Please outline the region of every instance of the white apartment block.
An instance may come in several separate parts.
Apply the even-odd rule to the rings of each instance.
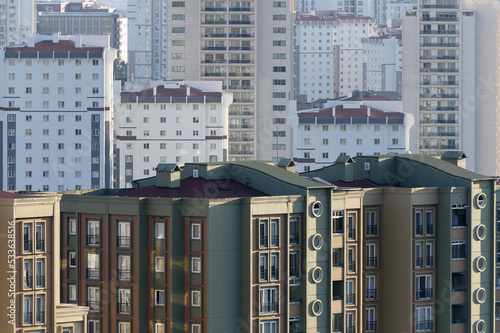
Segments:
[[[261,0],[239,1],[199,1],[195,3],[169,0],[161,1],[129,1],[129,79],[133,81],[164,80],[202,80],[222,82],[223,88],[233,93],[234,99],[229,111],[229,160],[263,159],[267,160],[291,156],[289,127],[286,123],[288,100],[294,96],[293,65],[294,61],[293,24],[294,1],[275,1]],[[285,134],[276,145],[277,135]]]
[[[456,0],[440,1],[421,2],[416,10],[407,11],[403,27],[403,99],[406,111],[415,115],[418,123],[411,131],[410,149],[415,152],[430,154],[440,154],[447,150],[464,151],[470,158],[467,162],[467,168],[476,172],[489,175],[500,175],[500,82],[498,75],[500,71],[500,63],[498,58],[500,42],[498,38],[500,10],[496,3],[483,0],[472,2]]]
[[[389,34],[364,38],[362,40],[364,59],[364,66],[363,70],[364,74],[364,91],[396,91],[400,97],[402,94],[402,38],[401,31],[396,31]]]
[[[26,42],[29,36],[36,33],[36,0],[0,0],[0,47],[10,46]]]
[[[348,94],[356,90],[363,90],[363,60],[364,62],[362,39],[370,36],[375,35],[375,21],[368,17],[351,15],[334,11],[324,11],[312,13],[298,13],[296,21],[296,38],[298,63],[297,68],[297,92],[301,94],[307,94],[308,100],[311,101],[322,98],[334,98]]]
[[[390,1],[384,0],[375,0],[374,5],[375,10],[373,16],[376,20],[377,25],[384,25],[388,24],[389,20],[404,19],[405,14],[406,10],[410,10],[417,6],[417,1],[415,0]]]
[[[109,47],[109,36],[55,36],[47,40],[47,36],[33,36],[27,44],[6,48],[0,53],[2,108],[1,127],[2,132],[0,186],[2,190],[54,191],[109,187],[111,184],[112,128],[111,118],[113,96],[113,61],[116,56],[116,50]]]
[[[160,163],[171,163],[179,165],[192,162],[220,162],[227,161],[228,155],[228,112],[232,99],[232,94],[223,91],[220,82],[189,82],[167,82],[157,85],[152,81],[153,87],[136,90],[128,90],[121,92],[120,102],[117,106],[115,112],[114,126],[116,130],[115,149],[115,159],[116,163],[115,176],[115,187],[128,187],[133,179],[145,178],[155,174],[153,170]]]
[[[297,112],[296,130],[297,138],[294,159],[298,164],[298,172],[317,169],[334,163],[339,155],[351,156],[396,154],[405,153],[408,149],[409,126],[412,121],[405,113],[391,110],[395,108],[400,110],[403,103],[390,101],[330,101],[324,108],[307,110]],[[388,105],[389,111],[378,107]]]

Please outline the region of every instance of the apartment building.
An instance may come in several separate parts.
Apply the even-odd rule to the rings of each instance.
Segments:
[[[40,1],[36,3],[37,17],[37,33],[43,35],[51,35],[59,33],[65,35],[110,35],[110,46],[121,51],[120,45],[123,37],[121,31],[127,28],[121,26],[120,15],[116,10],[105,4],[94,2],[50,2]],[[120,52],[117,56],[121,57]]]
[[[232,136],[228,138],[228,112],[232,99],[232,94],[223,91],[220,82],[207,82],[203,81],[187,82],[164,82],[147,89],[142,88],[135,90],[129,89],[122,91],[119,97],[120,103],[115,106],[114,128],[116,129],[115,146],[115,187],[123,188],[130,185],[132,180],[150,176],[154,174],[154,168],[160,163],[175,163],[181,166],[185,163],[194,162],[225,162],[228,158],[228,142],[232,140]]]
[[[298,64],[297,69],[297,92],[301,94],[307,94],[309,100],[315,100],[321,98],[334,98],[346,95],[355,90],[363,90],[363,65],[364,59],[362,39],[371,36],[375,35],[375,21],[369,17],[352,15],[334,11],[323,11],[311,13],[298,13],[296,20],[296,39]]]
[[[1,257],[0,290],[3,296],[0,301],[3,331],[19,333],[24,332],[52,332],[73,333],[85,331],[88,308],[70,304],[61,304],[59,297],[59,244],[60,240],[59,217],[59,209],[60,197],[56,195],[44,196],[22,195],[8,192],[0,192],[0,210],[3,220],[0,226],[4,241],[0,242],[1,251],[5,254]]]
[[[375,5],[374,14],[373,16],[376,20],[377,25],[387,25],[390,20],[403,20],[407,9],[410,10],[417,7],[417,1],[413,0],[405,0],[399,1],[389,0],[391,1],[383,0],[376,0],[374,4]]]
[[[73,189],[111,187],[111,144],[112,136],[111,109],[113,97],[113,83],[112,78],[113,64],[116,54],[115,50],[109,47],[109,36],[60,36],[56,34],[48,40],[45,36],[34,36],[28,44],[5,48],[1,53],[2,79],[0,85],[0,90],[3,97],[2,130],[2,167],[0,181],[0,188],[8,190],[47,191],[58,191]]]
[[[363,76],[363,89],[366,91],[396,91],[400,98],[402,95],[402,39],[401,30],[397,30],[390,33],[379,36],[373,36],[362,39],[364,59]]]
[[[263,159],[268,160],[290,156],[290,133],[286,121],[288,99],[294,96],[293,67],[293,19],[294,3],[286,1],[266,1],[260,0],[223,2],[219,1],[201,1],[196,5],[186,5],[185,1],[168,0],[161,3],[133,1],[129,3],[129,81],[168,80],[198,80],[221,81],[224,88],[233,93],[233,102],[229,111],[229,129],[235,139],[229,145],[229,160]],[[275,143],[277,135],[282,135],[279,145]]]
[[[34,0],[12,0],[9,2],[3,0],[0,4],[0,47],[10,46],[26,42],[30,35],[36,34],[36,6]]]
[[[403,33],[403,99],[405,103],[405,110],[414,114],[420,123],[412,129],[412,136],[416,139],[410,144],[411,151],[429,154],[438,154],[446,150],[464,151],[471,158],[468,162],[467,168],[483,174],[496,175],[500,174],[500,166],[498,152],[499,131],[497,126],[499,115],[498,90],[498,81],[496,77],[499,67],[496,55],[498,46],[497,39],[488,38],[497,34],[498,18],[498,9],[495,4],[485,1],[475,2],[457,1],[420,3],[417,9],[406,12]]]
[[[295,132],[297,140],[294,161],[299,163],[298,168],[300,172],[313,170],[333,164],[339,155],[344,156],[376,155],[403,154],[408,150],[409,131],[411,120],[402,112],[387,111],[383,109],[364,105],[360,102],[357,103],[348,103],[298,112],[298,125]]]

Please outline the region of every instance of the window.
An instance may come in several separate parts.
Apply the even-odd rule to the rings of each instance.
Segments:
[[[33,320],[32,313],[32,296],[30,295],[28,296],[24,296],[24,303],[23,301],[24,307],[24,318],[23,323],[26,324],[32,324]]]
[[[278,311],[278,291],[277,287],[273,287],[269,288],[264,288],[260,289],[260,313],[277,313]]]
[[[99,60],[97,59],[93,59],[92,64],[94,66],[100,65],[99,64]]]
[[[452,259],[457,259],[461,260],[466,259],[467,255],[466,250],[466,242],[464,241],[452,241]]]
[[[351,273],[357,272],[356,271],[356,260],[355,251],[353,247],[349,247],[348,250],[348,272]]]
[[[119,322],[118,325],[119,333],[130,333],[131,331],[131,323],[129,322]],[[128,312],[119,312],[122,313],[130,313],[130,309]]]
[[[278,328],[277,321],[261,321],[260,324],[259,333],[276,333],[278,332]]]
[[[429,331],[433,329],[433,323],[431,319],[431,307],[418,307],[420,308],[416,308],[416,313],[415,317],[416,325],[416,331]]]
[[[373,275],[367,275],[366,278],[366,293],[365,298],[371,300],[376,299],[376,291],[375,276]]]
[[[201,239],[201,224],[199,223],[192,223],[191,228],[191,239],[197,240]]]
[[[75,80],[81,80],[82,76],[82,74],[80,73],[76,73],[75,76]]]
[[[158,306],[164,306],[164,295],[165,293],[163,289],[156,289],[154,290],[155,298],[155,305]]]
[[[76,286],[77,285],[72,284],[68,285],[68,300],[71,301],[76,301],[77,298],[76,297],[77,293]]]
[[[275,14],[274,16],[273,14],[273,19],[274,21],[279,20],[286,20],[286,15]]]
[[[95,220],[89,220],[87,223],[87,245],[89,245],[98,246],[100,242],[100,222]]]
[[[377,267],[376,247],[376,245],[374,244],[368,244],[366,245],[367,265],[365,265],[369,268],[372,268]]]
[[[432,298],[433,293],[432,284],[432,279],[431,275],[422,275],[416,277],[416,298],[417,300],[422,299],[427,299]]]
[[[24,224],[23,228],[24,246],[24,252],[31,252],[32,250],[32,239],[31,230],[32,224]]]
[[[33,283],[32,278],[33,280],[32,269],[32,260],[30,259],[25,259],[24,262],[23,281],[24,279],[24,288],[31,288],[33,287]]]
[[[68,253],[69,263],[69,267],[76,267],[76,252],[70,252]]]
[[[97,73],[93,73],[92,75],[92,79],[95,80],[99,80],[99,74]]]
[[[120,247],[130,247],[131,245],[131,237],[130,222],[126,221],[119,221],[118,224],[118,233],[117,246]]]
[[[354,240],[356,239],[355,226],[355,217],[356,217],[354,213],[350,213],[348,216],[348,240]]]
[[[44,224],[42,223],[36,223],[35,228],[35,251],[40,252],[44,251],[45,247],[45,243]]]
[[[121,314],[127,314],[131,312],[131,310],[130,289],[126,288],[121,288],[119,289],[118,290],[118,313]]]
[[[259,280],[262,281],[267,281],[268,277],[268,257],[267,253],[263,253],[265,254],[260,254],[259,261]]]
[[[461,207],[459,208],[453,208],[452,211],[452,227],[465,227],[466,225],[466,209]]]
[[[354,280],[350,279],[347,279],[346,282],[346,304],[355,304]]]
[[[274,79],[273,81],[273,85],[286,85],[286,80],[282,79]]]
[[[93,87],[92,90],[93,95],[94,94],[98,94],[99,92],[99,88],[97,87]]]
[[[118,277],[117,275],[118,280],[122,281],[126,281],[131,279],[131,268],[130,270],[131,264],[131,259],[130,255],[119,255],[118,258],[118,263],[117,267],[118,271]]]
[[[80,115],[75,115],[75,122],[79,122],[82,121],[82,116]]]
[[[201,301],[202,303],[201,296],[201,290],[191,290],[191,306],[196,307],[201,307]]]
[[[191,272],[194,273],[201,273],[201,258],[199,257],[192,257],[191,260]]]
[[[88,326],[87,333],[100,333],[100,322],[97,320],[88,320]]]
[[[415,235],[420,236],[424,235],[423,234],[423,227],[422,214],[422,210],[421,212],[420,210],[415,212]]]
[[[365,321],[366,331],[376,331],[377,329],[375,312],[375,308],[366,308],[365,311],[365,317],[366,323]]]
[[[369,236],[376,235],[377,235],[376,213],[376,212],[377,211],[368,211],[366,214],[366,235],[371,235]]]
[[[93,252],[88,252],[87,255],[87,278],[90,279],[98,279],[99,277],[100,266],[99,253]]]
[[[267,228],[268,222],[267,220],[260,220],[259,227],[260,247],[267,247],[268,245],[268,232]]]
[[[290,271],[289,273],[291,278],[298,278],[300,275],[299,257],[299,253],[297,251],[293,251],[291,252],[290,253],[289,258],[290,264],[289,262]]]
[[[100,311],[100,292],[99,287],[88,287],[87,292],[88,295],[87,300],[87,306],[89,306],[89,309],[92,313],[92,311]],[[89,327],[91,321],[89,319]],[[89,333],[93,331],[89,330],[88,333]],[[99,331],[94,331],[97,332]]]
[[[434,233],[433,222],[433,211],[431,210],[427,210],[426,213],[426,235],[431,235]]]
[[[165,257],[162,255],[156,255],[155,258],[155,272],[164,272],[165,270]]]

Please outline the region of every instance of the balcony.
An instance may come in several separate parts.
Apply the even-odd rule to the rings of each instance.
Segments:
[[[45,285],[45,276],[43,275],[37,275],[36,280],[36,286],[39,287],[44,287]]]
[[[441,42],[443,43],[435,42],[437,43],[429,42],[424,42],[419,45],[422,47],[459,47],[459,43],[455,42],[456,43],[447,43]]]
[[[206,59],[201,61],[203,62],[201,63],[210,64],[215,64],[226,63],[226,59]]]
[[[203,37],[218,38],[225,38],[227,35],[223,33],[224,34],[204,34]]]
[[[253,86],[247,85],[230,85],[229,88],[231,90],[253,90],[254,88]]]
[[[32,241],[30,240],[24,240],[24,252],[31,252],[32,250]]]
[[[32,312],[24,312],[24,324],[32,324]]]
[[[248,60],[244,59],[245,60],[229,60],[228,62],[231,64],[236,64],[234,63],[243,64],[249,64],[254,62],[252,60]],[[242,89],[240,88],[235,88],[238,89]]]
[[[458,4],[437,4],[424,4],[426,5],[421,5],[421,8],[432,9],[454,9],[459,8],[458,5]]]
[[[209,77],[221,77],[226,76],[226,73],[218,73],[210,72],[206,72],[201,74],[204,76]]]
[[[458,132],[426,132],[424,133],[420,133],[420,136],[431,137],[456,137],[458,136]]]
[[[234,50],[241,51],[239,50],[248,51],[253,50],[253,48],[249,46],[231,46],[230,48],[229,46],[229,51],[236,51]]]
[[[420,98],[459,98],[459,95],[457,94],[420,94]]]
[[[231,20],[230,19],[229,24],[240,25],[248,25],[253,24],[253,21],[249,20]]]
[[[36,251],[44,251],[45,247],[45,241],[43,240],[36,240]]]
[[[456,68],[420,68],[420,72],[423,73],[429,73],[427,72],[434,73],[458,73],[460,69]]]
[[[36,323],[44,323],[45,321],[45,312],[43,311],[37,311],[36,313],[35,320],[36,318]]]
[[[205,20],[205,21],[201,23],[204,24],[208,24],[223,25],[227,24],[227,21],[225,20]]]
[[[445,35],[449,35],[458,34],[458,31],[456,30],[423,30],[419,32],[422,34],[434,34]],[[425,5],[421,6],[424,7]]]
[[[32,283],[33,281],[33,277],[31,276],[27,276],[25,277],[24,278],[24,288],[31,288],[33,287]]]
[[[290,244],[291,246],[298,245],[299,245],[299,234],[295,233],[294,234],[290,234]]]
[[[431,288],[428,288],[424,289],[418,289],[416,292],[416,299],[418,300],[425,299],[429,299],[433,297],[433,289]]]
[[[228,10],[224,7],[206,7],[201,9],[203,10],[201,11],[218,12],[225,12]]]
[[[300,274],[300,272],[299,267],[290,267],[289,270],[290,278],[299,278]]]
[[[233,103],[237,102],[238,103],[253,103],[254,101],[254,99],[252,98],[243,98],[233,97]],[[243,124],[245,125],[235,125],[229,124],[230,128],[250,128],[249,125]],[[240,126],[242,127],[237,127]],[[252,126],[251,128],[253,128]],[[231,127],[232,126],[234,127]]]
[[[100,302],[98,301],[87,301],[87,306],[88,306],[90,311],[100,311]]]
[[[261,248],[269,246],[268,245],[268,236],[260,236],[260,243],[259,243]]]
[[[377,234],[377,225],[368,225],[366,229],[366,232],[367,236],[376,236]]]
[[[253,155],[254,153],[254,151],[246,150],[231,150],[230,149],[229,154],[234,155]]]
[[[455,106],[442,107],[438,106],[430,107],[420,106],[420,110],[423,111],[458,111],[459,109],[459,107]]]
[[[356,333],[356,331],[355,326],[347,326],[346,329],[346,331],[344,332],[349,333]]]
[[[367,257],[367,266],[368,268],[372,268],[377,267],[377,257]]]
[[[231,7],[230,9],[229,7],[229,11],[238,12],[248,12],[253,10],[249,7]]]
[[[433,329],[433,321],[431,320],[426,320],[422,321],[417,321],[416,324],[416,331],[429,331]]]
[[[253,142],[254,140],[253,138],[249,138],[245,137],[241,138],[242,137],[230,137],[229,140],[231,142]]]
[[[377,322],[375,321],[367,321],[366,324],[366,331],[376,331],[377,329]]]
[[[231,33],[230,32],[229,37],[233,37],[244,38],[254,37],[254,35],[249,33]]]
[[[87,234],[87,245],[94,246],[99,246],[100,240],[100,236],[98,235],[93,234],[89,234],[88,236]]]
[[[354,228],[350,229],[352,228],[349,228],[348,233],[348,239],[350,240],[354,240],[356,237],[356,233]]]
[[[426,263],[427,266],[432,267],[433,265],[433,257],[431,256],[427,256]]]
[[[420,145],[419,148],[422,149],[426,149],[431,150],[429,149],[436,150],[455,149],[459,149],[459,144],[454,144],[456,145]]]
[[[129,236],[118,236],[117,239],[117,246],[120,247],[130,247],[131,243],[131,237]]]
[[[347,305],[351,305],[355,304],[355,295],[354,293],[352,294],[348,294],[345,296],[345,300]]]
[[[129,270],[118,269],[118,277],[117,275],[118,280],[130,280],[131,278],[131,271]]]
[[[415,266],[418,267],[422,267],[423,265],[423,257],[416,257],[415,260]]]
[[[87,268],[86,270],[87,274],[87,278],[90,279],[98,279],[99,277],[99,268]]]
[[[422,17],[421,19],[422,21],[433,22],[458,22],[458,17]]]
[[[454,81],[424,81],[419,83],[421,84],[419,85],[424,85],[441,86],[457,86],[458,84]]]
[[[117,308],[118,306],[118,313],[121,314],[129,314],[131,310],[131,308],[130,303],[126,302],[127,303],[118,303]]]
[[[366,289],[366,299],[368,300],[372,300],[377,298],[377,296],[376,289]]]
[[[253,73],[237,72],[231,72],[230,71],[229,76],[236,77],[253,77]]]
[[[225,46],[206,46],[201,48],[203,49],[201,50],[210,50],[223,51],[227,49],[227,47]]]
[[[348,272],[351,273],[355,272],[356,268],[356,266],[355,262],[349,262],[348,265]]]
[[[260,313],[274,313],[278,312],[278,302],[270,302],[266,303],[260,303]]]
[[[457,124],[457,120],[455,119],[423,119],[419,122],[422,124]],[[427,226],[427,234],[433,234],[433,232],[429,233],[429,226]],[[432,224],[430,227],[432,228]]]

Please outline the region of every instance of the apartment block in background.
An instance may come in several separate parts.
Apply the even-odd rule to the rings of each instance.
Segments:
[[[129,81],[143,82],[153,80],[196,80],[221,81],[224,88],[233,93],[233,102],[229,111],[229,134],[232,139],[229,145],[229,160],[243,160],[254,159],[278,161],[281,157],[290,157],[291,133],[286,121],[288,99],[294,96],[293,67],[294,58],[293,25],[294,2],[257,0],[224,2],[202,1],[189,5],[184,1],[168,1],[147,4],[136,0],[129,3]]]
[[[412,113],[418,121],[418,125],[413,127],[411,135],[414,140],[410,145],[411,151],[427,154],[438,154],[447,150],[464,151],[469,157],[467,168],[483,174],[494,175],[500,174],[499,151],[498,147],[499,135],[498,121],[499,117],[499,83],[497,76],[499,65],[497,57],[498,41],[490,36],[496,36],[499,22],[499,9],[494,3],[486,1],[470,2],[458,1],[441,1],[419,2],[417,9],[406,12],[403,31],[403,99],[406,111]]]
[[[1,299],[2,331],[7,332],[41,332],[45,333],[54,332],[74,333],[83,332],[86,325],[87,308],[69,304],[60,303],[59,281],[60,273],[59,251],[60,246],[59,211],[60,195],[37,196],[23,195],[6,192],[0,192],[0,210],[2,217],[0,226],[3,237],[0,245],[4,254],[1,259],[2,268],[0,290],[4,296]]]
[[[36,0],[11,0],[10,2],[4,1],[0,9],[0,47],[3,48],[7,46],[11,46],[27,42],[30,36],[36,34]]]
[[[116,54],[115,50],[109,47],[109,36],[60,36],[56,34],[49,39],[44,36],[34,36],[28,44],[5,48],[1,54],[2,79],[0,85],[0,91],[3,98],[2,111],[2,144],[1,148],[2,161],[0,187],[7,190],[52,191],[107,187],[111,187],[111,146],[112,134],[111,111],[113,96],[113,64]]]
[[[59,33],[63,35],[110,35],[110,46],[121,51],[120,49],[122,35],[121,30],[126,28],[126,26],[121,27],[120,17],[121,15],[108,5],[95,2],[37,2],[37,33],[41,35],[51,35]],[[121,57],[120,52],[117,57]]]
[[[116,130],[115,145],[115,156],[116,162],[115,171],[116,187],[124,188],[131,185],[132,180],[154,175],[154,168],[160,163],[173,163],[181,165],[192,162],[223,162],[228,160],[228,110],[232,100],[232,94],[223,91],[220,82],[208,82],[204,81],[192,82],[163,82],[148,89],[140,88],[136,90],[126,89],[117,97],[120,101],[115,108],[114,126]]]

